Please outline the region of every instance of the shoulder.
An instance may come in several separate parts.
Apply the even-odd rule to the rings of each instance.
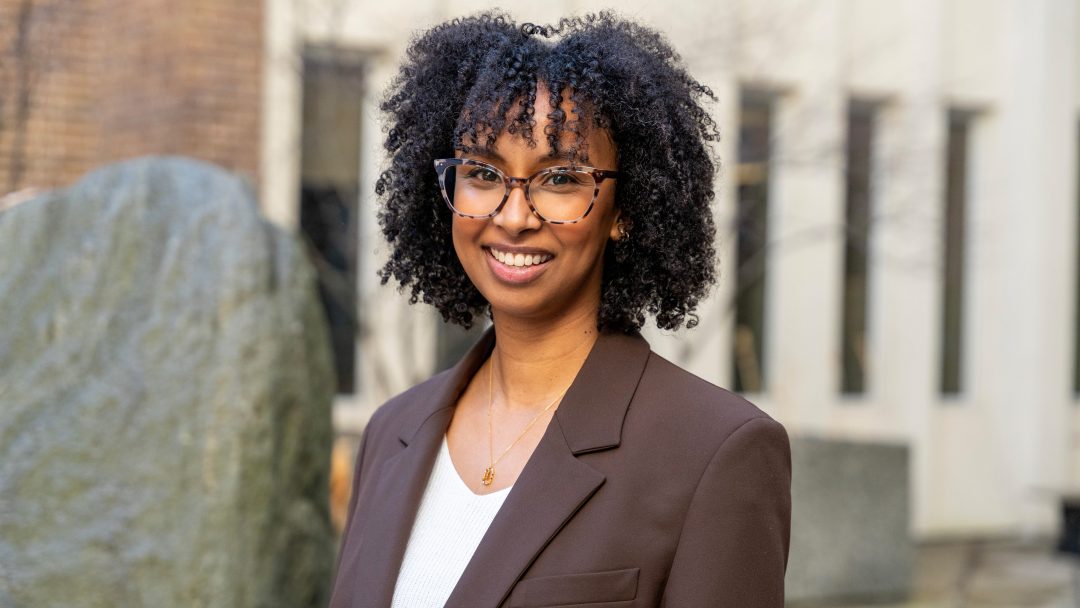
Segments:
[[[424,403],[436,394],[445,383],[452,370],[448,369],[438,373],[390,398],[377,408],[370,421],[369,425],[383,424],[392,425],[396,422],[400,422],[412,415],[417,413]]]
[[[634,474],[645,479],[644,485],[663,497],[670,511],[675,547],[662,594],[667,605],[703,605],[706,597],[718,604],[777,606],[783,605],[783,583],[790,543],[791,497],[791,463],[789,438],[783,426],[746,398],[704,380],[651,352],[626,419],[637,421],[625,445],[630,448],[622,460],[635,462]]]
[[[421,426],[429,417],[452,405],[491,351],[495,338],[494,329],[489,327],[455,365],[433,375],[426,380],[394,396],[377,408],[368,422],[365,431],[386,441],[395,441],[402,436],[408,441],[411,437],[411,433]]]
[[[452,380],[452,368],[436,374],[424,381],[392,397],[377,408],[365,426],[364,434],[368,450],[378,452],[392,445],[398,444],[398,436],[409,429],[420,425],[425,418],[435,413],[439,408],[440,397]]]
[[[654,440],[664,440],[678,444],[677,449],[695,452],[699,458],[711,459],[725,442],[737,434],[741,437],[748,437],[751,443],[755,441],[788,444],[787,433],[783,425],[746,398],[703,379],[671,362],[654,352],[650,352],[638,386],[631,404],[627,422],[651,431]]]

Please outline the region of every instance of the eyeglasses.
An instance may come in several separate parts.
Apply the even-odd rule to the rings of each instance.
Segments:
[[[579,222],[591,211],[603,180],[617,177],[617,172],[582,166],[560,166],[545,168],[527,177],[509,177],[492,165],[472,159],[446,158],[433,161],[443,197],[453,212],[463,217],[482,219],[494,217],[503,208],[513,187],[522,186],[527,201],[533,213],[543,221],[555,224],[565,224]]]

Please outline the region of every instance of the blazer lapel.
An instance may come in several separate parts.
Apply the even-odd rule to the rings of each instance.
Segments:
[[[390,607],[396,581],[416,514],[440,445],[453,415],[453,406],[473,375],[489,354],[494,343],[494,333],[490,328],[456,366],[446,373],[442,381],[427,394],[416,396],[419,403],[414,415],[402,425],[399,439],[403,447],[401,451],[385,460],[379,468],[375,485],[367,496],[372,500],[370,511],[365,519],[356,554],[351,560],[360,579],[355,584],[355,589],[366,590],[354,597],[353,608]]]
[[[356,588],[366,590],[363,597],[357,595],[354,608],[390,606],[398,570],[402,561],[413,522],[435,458],[441,434],[447,427],[452,416],[452,410],[444,407],[430,417],[420,430],[414,442],[382,464],[376,484],[372,491],[373,505],[364,527],[356,561],[364,579]]]
[[[510,591],[536,557],[574,514],[589,500],[605,481],[605,476],[577,458],[578,454],[619,446],[624,417],[650,352],[647,342],[639,335],[617,335],[601,334],[559,407],[532,455],[516,481],[446,603],[446,608],[495,608],[504,602]]]

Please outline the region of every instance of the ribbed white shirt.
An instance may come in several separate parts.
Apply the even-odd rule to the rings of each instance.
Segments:
[[[457,473],[451,460],[445,435],[431,473],[415,519],[394,590],[392,608],[443,608],[452,591],[512,486],[486,495],[475,495]]]

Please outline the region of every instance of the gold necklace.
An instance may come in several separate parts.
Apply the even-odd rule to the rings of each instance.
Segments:
[[[488,411],[489,433],[489,467],[486,469],[481,482],[486,486],[491,485],[495,477],[495,465],[524,435],[539,418],[560,400],[567,391],[569,387],[565,389],[550,403],[538,414],[534,417],[519,435],[502,453],[497,459],[493,459],[493,440],[492,417],[493,391],[493,382],[492,382],[494,362],[494,354],[489,365],[489,406]]]

